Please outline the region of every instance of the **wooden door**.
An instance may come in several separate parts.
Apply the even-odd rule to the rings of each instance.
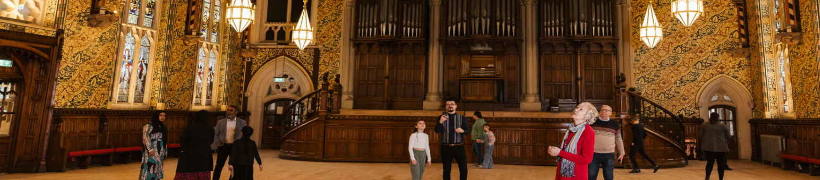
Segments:
[[[730,152],[727,154],[727,158],[732,159],[738,159],[738,144],[736,116],[736,111],[735,107],[724,105],[717,105],[709,108],[709,113],[717,113],[719,116],[719,123],[723,124],[729,128],[731,138],[729,144]]]
[[[575,83],[576,77],[576,62],[575,49],[570,44],[562,43],[556,43],[552,44],[543,44],[540,57],[541,73],[541,91],[543,99],[544,107],[557,106],[563,111],[567,111],[572,110],[577,102],[577,84]]]
[[[426,53],[426,46],[411,44],[407,44],[399,47],[395,56],[388,58],[388,67],[386,70],[389,75],[387,78],[388,85],[387,109],[421,109],[426,87],[425,81]]]
[[[286,112],[290,106],[296,100],[290,99],[278,99],[265,103],[264,109],[264,128],[262,132],[262,148],[279,149],[282,142],[281,138],[284,133],[284,124],[287,118]]]
[[[425,77],[426,73],[426,47],[422,44],[410,43],[403,45],[390,45],[386,46],[378,45],[361,45],[357,48],[355,85],[354,91],[354,108],[359,109],[421,109],[426,91]]]
[[[372,44],[363,44],[356,48],[356,69],[354,70],[355,74],[354,101],[354,108],[359,109],[386,109],[387,105],[386,81],[387,75],[386,73],[387,57],[380,46]]]
[[[578,55],[580,60],[580,74],[580,101],[583,102],[590,102],[596,105],[601,105],[605,104],[611,106],[615,95],[615,85],[616,61],[615,48],[608,43],[601,43],[594,42],[583,45],[584,52]]]

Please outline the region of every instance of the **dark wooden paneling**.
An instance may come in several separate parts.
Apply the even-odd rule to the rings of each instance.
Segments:
[[[355,79],[354,98],[354,108],[361,109],[419,109],[421,108],[426,89],[425,79],[426,75],[426,46],[422,43],[423,41],[408,43],[375,43],[371,42],[365,43],[358,43],[357,47],[357,67]]]
[[[575,82],[576,77],[575,72],[576,67],[575,48],[568,43],[544,43],[541,47],[540,57],[541,73],[541,96],[545,105],[556,104],[560,106],[562,110],[567,111],[573,109],[577,103],[577,85]],[[551,101],[558,101],[557,103]]]
[[[142,146],[142,128],[149,122],[153,111],[104,110],[95,109],[57,109],[55,112],[53,128],[50,135],[49,147],[47,153],[47,171],[64,171],[70,161],[67,156],[68,152],[77,151]],[[164,123],[168,130],[168,144],[178,144],[183,131],[192,116],[192,112],[184,111],[166,111],[166,119]],[[211,126],[218,118],[225,113],[213,112],[208,122]],[[108,154],[98,158],[107,159],[101,161],[110,163],[113,156]]]
[[[390,75],[388,80],[389,82],[389,102],[388,109],[420,109],[425,96],[426,88],[425,78],[426,74],[426,45],[413,43],[401,44],[397,48],[395,55],[389,59],[389,69],[386,69]]]
[[[295,129],[294,133],[285,137],[280,158],[325,161],[382,162],[408,162],[407,142],[414,125],[419,120],[424,120],[429,128],[425,131],[430,137],[431,154],[433,161],[440,162],[439,134],[434,132],[435,117],[415,116],[372,116],[350,115],[330,115],[326,116],[317,116],[315,120],[305,126]],[[497,137],[495,152],[493,156],[496,163],[503,164],[554,165],[556,159],[547,154],[547,147],[551,145],[558,145],[571,120],[566,118],[487,118]],[[667,167],[674,166],[682,166],[684,161],[674,148],[659,138],[651,135],[647,139],[647,151],[660,164]],[[467,142],[465,149],[468,159],[472,161],[471,144]]]
[[[387,100],[386,93],[386,82],[385,78],[387,75],[385,71],[388,55],[384,52],[383,47],[373,44],[363,44],[356,47],[356,62],[354,96],[354,107],[358,109],[362,108],[371,109],[385,109]]]
[[[785,153],[812,158],[820,158],[820,119],[752,119],[750,122],[752,130],[752,160],[757,161],[762,161],[761,149],[767,147],[761,147],[760,140],[761,142],[760,135],[775,135],[784,136],[786,143],[786,148],[784,152]]]

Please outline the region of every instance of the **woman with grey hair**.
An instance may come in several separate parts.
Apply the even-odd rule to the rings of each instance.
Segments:
[[[594,131],[590,126],[598,115],[598,112],[594,105],[588,102],[583,102],[576,107],[572,116],[573,122],[570,127],[566,132],[564,136],[560,147],[549,146],[548,151],[550,155],[558,157],[556,180],[588,180],[588,166],[593,158],[595,139]]]

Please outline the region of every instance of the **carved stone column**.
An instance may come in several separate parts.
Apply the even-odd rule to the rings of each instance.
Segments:
[[[524,63],[524,75],[525,82],[524,87],[525,89],[523,101],[519,103],[521,111],[541,111],[541,105],[538,87],[538,70],[537,45],[536,39],[538,38],[536,32],[535,4],[535,0],[522,0],[523,17],[524,39],[523,45]]]
[[[427,78],[428,88],[426,98],[423,103],[423,110],[439,110],[442,106],[442,100],[441,96],[442,88],[441,84],[443,71],[442,64],[442,53],[439,38],[440,14],[441,0],[431,0],[430,15],[429,46],[428,80]]]
[[[354,75],[353,70],[355,66],[353,48],[351,44],[351,39],[353,19],[353,6],[355,2],[354,0],[345,0],[343,12],[343,18],[341,39],[341,62],[340,73],[343,85],[342,100],[342,109],[353,109],[353,104]]]

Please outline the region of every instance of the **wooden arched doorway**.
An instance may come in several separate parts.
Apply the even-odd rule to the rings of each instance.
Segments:
[[[262,148],[266,148],[279,149],[281,144],[281,138],[284,133],[284,125],[287,121],[288,117],[286,112],[290,106],[296,100],[285,98],[281,99],[276,99],[265,103],[264,108],[263,124],[262,139]]]
[[[56,74],[60,50],[62,31],[57,31],[54,37],[44,36],[0,30],[0,120],[0,129],[9,133],[0,132],[0,144],[0,172],[36,172],[45,169],[45,153],[48,149],[48,132],[55,127],[51,127],[52,100],[55,90]]]
[[[18,131],[19,118],[16,114],[20,104],[17,99],[22,91],[19,85],[23,82],[23,77],[18,67],[19,65],[15,66],[12,58],[15,58],[8,52],[0,51],[0,170],[7,170],[10,162],[9,159],[12,148],[13,131]]]

